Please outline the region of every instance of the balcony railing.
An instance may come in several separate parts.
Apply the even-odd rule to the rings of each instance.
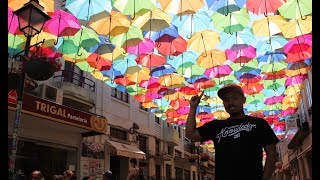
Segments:
[[[88,90],[95,91],[95,82],[90,79],[87,78],[79,74],[72,71],[66,70],[61,70],[61,74],[54,76],[54,80],[59,79],[63,82],[68,82],[74,84],[83,88],[90,89]]]

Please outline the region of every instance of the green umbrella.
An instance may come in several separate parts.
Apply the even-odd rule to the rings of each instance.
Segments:
[[[282,103],[275,103],[277,104],[267,105],[262,109],[265,111],[275,110],[282,109]]]
[[[214,80],[216,84],[216,85],[220,85],[223,86],[229,84],[235,84],[233,83],[238,84],[239,82],[239,81],[235,76],[234,74],[230,74],[230,75],[219,78],[212,78],[212,80]]]
[[[284,61],[277,61],[279,62],[267,63],[261,66],[261,68],[260,68],[262,72],[268,73],[271,72],[275,72],[280,71],[287,68],[288,64]]]
[[[198,76],[203,75],[204,71],[205,73],[206,68],[201,67],[196,64],[195,64],[192,62],[187,62],[179,66],[178,70],[177,68],[177,73],[187,78],[190,78],[192,76]]]
[[[302,19],[307,15],[312,14],[312,1],[310,0],[287,0],[286,3],[285,3],[278,9],[280,13],[284,18],[293,19],[297,19],[301,17]]]
[[[129,46],[134,46],[136,45],[144,39],[143,36],[141,29],[138,29],[140,28],[134,26],[130,26],[130,27],[127,33],[124,33],[116,36],[112,36],[110,37],[110,41],[114,44],[118,46],[123,47],[126,49]]]
[[[100,41],[98,34],[95,31],[84,26],[81,26],[82,29],[77,32],[74,36],[70,36],[70,38],[68,38],[74,42],[74,44],[81,46],[79,47],[88,48],[89,48],[94,46],[98,44]]]
[[[243,72],[247,72],[249,71],[245,70],[245,68],[250,68],[257,69],[259,62],[255,57],[254,59],[253,59],[246,63],[242,64],[243,63],[238,63],[230,62],[230,67],[235,71],[240,71],[240,69],[244,70],[246,71],[241,71]]]
[[[259,94],[247,95],[246,98],[246,103],[251,104],[255,104],[260,102],[264,100],[265,96],[263,93],[257,93]]]
[[[79,62],[74,63],[77,65],[75,66],[77,66],[83,71],[91,73],[94,72],[95,69],[90,66],[87,61],[81,61]]]
[[[250,21],[249,15],[247,10],[246,8],[242,8],[240,11],[236,11],[228,14],[227,16],[222,14],[218,12],[214,12],[211,18],[213,22],[214,27],[218,30],[220,30],[231,34],[235,32],[241,31],[247,26]]]
[[[10,55],[14,55],[19,52],[23,50],[25,45],[25,39],[23,37],[16,35],[15,35],[8,33],[8,52]]]
[[[72,40],[65,38],[63,38],[63,42],[59,45],[58,50],[58,51],[66,56],[70,59],[76,60],[81,59],[86,59],[90,54],[84,48],[80,47],[73,42]]]
[[[135,16],[136,13],[140,11],[147,10],[149,10],[155,8],[156,6],[157,1],[155,0],[125,0],[127,1],[119,0],[112,0],[112,6],[121,12],[126,15],[131,15]],[[133,16],[132,20],[134,18]]]
[[[281,78],[283,79],[268,80],[264,80],[264,87],[267,89],[277,89],[281,87],[284,87],[285,85],[286,78]]]
[[[147,91],[146,90],[145,88],[142,88],[136,85],[128,85],[130,86],[126,86],[126,92],[129,94],[133,96],[139,94],[143,94]]]

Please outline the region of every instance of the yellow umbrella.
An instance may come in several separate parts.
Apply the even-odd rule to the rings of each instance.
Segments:
[[[39,0],[39,4],[42,6],[43,6],[45,12],[49,13],[50,16],[50,13],[53,13],[55,9],[54,6],[55,1],[51,0]],[[25,4],[29,2],[29,0],[8,0],[8,7],[9,7],[14,11],[15,11],[21,8]]]
[[[227,60],[225,52],[220,50],[214,49],[203,53],[198,57],[197,62],[198,65],[206,68],[210,68],[224,64],[225,61]]]
[[[312,67],[308,66],[306,67],[294,70],[288,69],[287,69],[285,74],[289,77],[298,75],[307,74],[311,68]]]
[[[162,85],[167,87],[175,85],[179,85],[185,81],[185,78],[182,76],[178,74],[174,73],[170,74],[167,74],[159,78],[158,82]]]
[[[139,69],[139,71],[132,74],[126,74],[127,79],[131,81],[132,82],[139,83],[144,80],[149,80],[150,77],[149,73],[150,75],[150,70],[146,67],[142,67],[140,71]]]
[[[94,70],[95,71],[91,72],[91,75],[95,78],[103,81],[107,81],[111,79],[110,78],[106,76],[102,76],[104,75],[100,72],[102,71]]]
[[[159,106],[153,102],[145,102],[141,104],[143,105],[142,106],[145,108],[156,108]]]
[[[123,33],[127,33],[129,29],[130,25],[130,21],[129,20],[125,15],[120,12],[115,11],[111,11],[110,15],[108,15],[108,13],[104,11],[104,12],[99,13],[94,15],[90,17],[89,26],[95,30],[98,34],[103,35],[108,35],[115,36]]]
[[[295,102],[283,103],[282,104],[282,109],[284,110],[290,108],[298,108],[300,104],[300,102],[298,101]]]
[[[299,93],[290,95],[284,97],[282,101],[283,105],[285,103],[290,104],[288,103],[293,103],[299,101],[302,97],[303,96]],[[284,109],[286,109],[285,107]]]
[[[175,14],[180,16],[188,14],[193,14],[199,10],[200,8],[204,6],[204,4],[203,0],[159,0],[159,2],[162,8],[165,11],[169,13]]]
[[[158,8],[155,8],[151,10],[144,13],[140,15],[135,18],[132,24],[133,25],[139,28],[143,31],[155,31],[157,32],[161,30],[170,26],[171,20],[171,16],[167,14],[162,10]]]
[[[226,111],[222,110],[219,110],[213,113],[214,117],[220,120],[224,120],[230,117],[230,116]]]
[[[288,96],[296,94],[301,92],[302,89],[304,89],[304,85],[302,84],[296,84],[294,85],[288,86],[285,91],[284,94]]]
[[[40,46],[43,47],[47,47],[54,46],[57,38],[58,37],[54,35],[43,31],[41,31],[38,35],[34,36],[31,40],[31,44],[35,44],[43,40],[44,38],[44,43]]]
[[[303,21],[301,18],[292,20],[285,24],[282,28],[283,33],[284,37],[289,38],[293,38],[301,35],[310,33],[312,30],[312,16],[307,16],[305,20],[304,18]]]
[[[281,28],[280,27],[284,26],[287,22],[283,17],[279,15],[274,15],[276,16],[268,16],[257,20],[253,22],[252,27],[253,33],[258,36],[271,36],[279,33],[282,32]]]
[[[115,60],[123,59],[129,54],[124,54],[125,50],[123,48],[116,46],[112,53],[101,54],[101,58],[102,57],[106,59],[114,61]]]
[[[188,40],[188,48],[197,52],[207,52],[208,50],[212,50],[220,41],[219,33],[211,31],[212,30],[203,30],[205,31],[198,32],[193,34],[190,40]]]

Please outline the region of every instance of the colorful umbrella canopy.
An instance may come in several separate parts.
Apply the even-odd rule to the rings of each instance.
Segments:
[[[307,0],[287,0],[286,3],[285,3],[278,9],[280,13],[284,18],[293,19],[297,19],[304,16],[308,15],[312,13],[312,5],[311,1]]]
[[[136,17],[133,22],[132,25],[137,27],[144,31],[155,31],[159,32],[161,30],[165,28],[170,27],[171,17],[171,16],[167,14],[162,10],[158,8],[155,8],[142,14]]]
[[[268,16],[257,20],[253,22],[252,27],[253,33],[258,36],[265,36],[270,37],[274,35],[282,32],[281,27],[285,25],[287,22],[283,17],[279,15],[274,15],[276,16]]]
[[[163,35],[163,36],[156,40],[156,47],[158,51],[164,55],[172,55],[176,56],[186,51],[187,49],[187,41],[180,36],[179,36],[176,38],[173,37],[169,35]]]
[[[136,60],[138,64],[142,65],[149,68],[150,70],[150,67],[158,66],[162,65],[166,63],[166,61],[165,57],[160,54],[154,53],[149,53],[147,54],[143,54],[139,56],[138,56]]]
[[[207,52],[202,53],[198,58],[197,60],[197,64],[205,68],[211,68],[217,66],[223,65],[226,61],[227,60],[225,52],[215,49],[214,49]]]
[[[155,45],[154,41],[150,39],[146,39],[145,37],[145,39],[136,45],[135,46],[131,46],[127,47],[127,50],[126,50],[128,53],[140,55],[140,54],[144,54],[150,52],[154,49],[154,45]]]
[[[111,5],[111,1],[90,0],[66,0],[66,4],[65,7],[75,16],[79,19],[88,21],[91,16],[104,11],[109,12],[111,12],[112,7]]]
[[[116,45],[121,47],[125,47],[125,49],[130,46],[134,46],[136,45],[144,39],[142,33],[141,29],[138,28],[134,26],[130,26],[128,32],[120,34],[115,36],[111,36],[110,39],[111,42]]]
[[[282,27],[283,31],[283,33],[284,37],[289,38],[293,38],[297,36],[301,36],[301,35],[310,33],[312,30],[312,16],[306,16],[306,17],[302,19],[302,18],[291,20]]]
[[[245,0],[210,0],[206,0],[208,8],[213,11],[219,12],[220,13],[224,15],[228,15],[228,14],[233,12],[238,11],[243,7],[246,2]]]
[[[206,51],[214,49],[215,46],[220,42],[219,38],[219,34],[210,30],[203,30],[205,31],[198,32],[192,35],[191,39],[189,39],[188,44],[188,48],[197,52],[206,52]]]
[[[250,11],[256,14],[261,14],[274,13],[279,7],[285,3],[285,0],[251,0],[247,0],[246,5],[246,6],[248,9]]]
[[[199,10],[204,4],[203,0],[159,0],[160,6],[161,4],[162,9],[167,12],[170,13],[181,16],[187,14],[193,14]]]

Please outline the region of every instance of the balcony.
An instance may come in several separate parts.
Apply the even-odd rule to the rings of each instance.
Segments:
[[[95,82],[83,76],[72,71],[66,70],[62,70],[62,71],[55,73],[58,74],[53,77],[54,81],[53,85],[63,90],[63,104],[72,107],[83,110],[84,111],[88,111],[94,107],[95,105]]]
[[[179,134],[175,129],[170,127],[166,127],[165,129],[164,127],[164,139],[170,147],[171,146],[178,146],[179,144]]]

